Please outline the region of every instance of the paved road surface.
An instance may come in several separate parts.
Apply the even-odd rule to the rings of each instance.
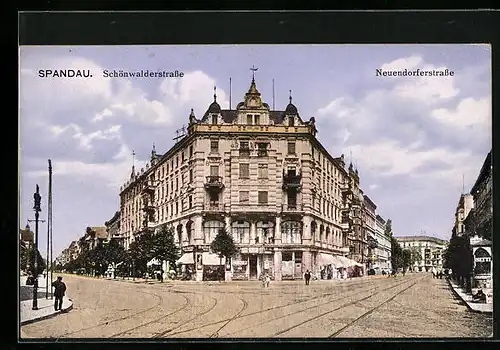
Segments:
[[[492,316],[472,313],[455,298],[444,280],[432,279],[431,275],[414,273],[394,278],[366,278],[343,281],[314,281],[307,287],[302,281],[272,282],[270,288],[263,288],[259,282],[204,283],[188,282],[145,283],[141,284],[75,276],[64,277],[74,304],[73,310],[58,317],[23,326],[22,330],[27,337],[39,338],[224,338],[283,337],[287,338],[304,337],[361,338],[384,337],[394,338],[437,337],[488,337],[492,332]]]

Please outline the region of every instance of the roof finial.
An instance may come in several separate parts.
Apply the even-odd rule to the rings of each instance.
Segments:
[[[135,174],[135,154],[136,156],[135,150],[132,150],[132,154],[133,160],[132,158],[133,162],[131,175],[134,176]]]
[[[153,141],[153,149],[152,147],[153,152],[157,152],[155,150],[155,144]]]
[[[216,102],[217,95],[216,94],[216,86],[214,86],[214,102]]]
[[[289,90],[289,103],[292,104],[292,90]]]
[[[258,68],[255,68],[253,64],[252,66],[253,67],[249,69],[252,70],[252,82],[254,82],[255,72],[256,70],[257,72]]]

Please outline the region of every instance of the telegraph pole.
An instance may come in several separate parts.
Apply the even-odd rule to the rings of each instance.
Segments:
[[[48,298],[49,282],[52,286],[53,278],[53,266],[52,243],[52,168],[51,161],[49,158],[48,162],[49,176],[48,199],[48,205],[47,234],[47,268],[46,291],[46,298]],[[50,283],[49,280],[49,261],[50,263]],[[50,299],[54,298],[51,294]]]
[[[41,210],[40,204],[41,200],[41,197],[39,193],[39,187],[37,183],[36,187],[36,191],[34,194],[34,199],[35,221],[35,248],[33,256],[34,256],[33,260],[34,274],[33,299],[32,310],[38,310],[37,298],[38,290],[38,268],[37,264],[38,252],[38,235],[39,213]]]

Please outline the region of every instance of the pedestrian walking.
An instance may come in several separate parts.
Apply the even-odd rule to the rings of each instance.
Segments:
[[[435,267],[434,268],[433,266],[432,271],[433,278],[437,278],[437,271]]]
[[[64,297],[66,289],[66,286],[64,282],[62,282],[62,277],[58,276],[56,281],[53,282],[51,286],[55,288],[54,293],[55,300],[54,307],[55,311],[62,310],[63,297]]]
[[[311,276],[311,274],[309,270],[306,270],[305,275],[304,273],[305,283],[307,285],[309,285]]]

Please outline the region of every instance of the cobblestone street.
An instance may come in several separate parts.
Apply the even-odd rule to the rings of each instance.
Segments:
[[[200,283],[192,282],[138,283],[73,276],[64,276],[69,296],[74,300],[74,306],[71,312],[21,327],[26,338],[249,338],[283,337],[288,338],[305,337],[370,338],[375,337],[402,338],[425,337],[488,337],[492,332],[492,316],[472,313],[454,297],[445,280],[432,279],[429,274],[416,273],[394,278],[366,278],[338,281],[313,281],[308,287],[301,281],[273,282],[267,290],[258,282],[206,282]]]

